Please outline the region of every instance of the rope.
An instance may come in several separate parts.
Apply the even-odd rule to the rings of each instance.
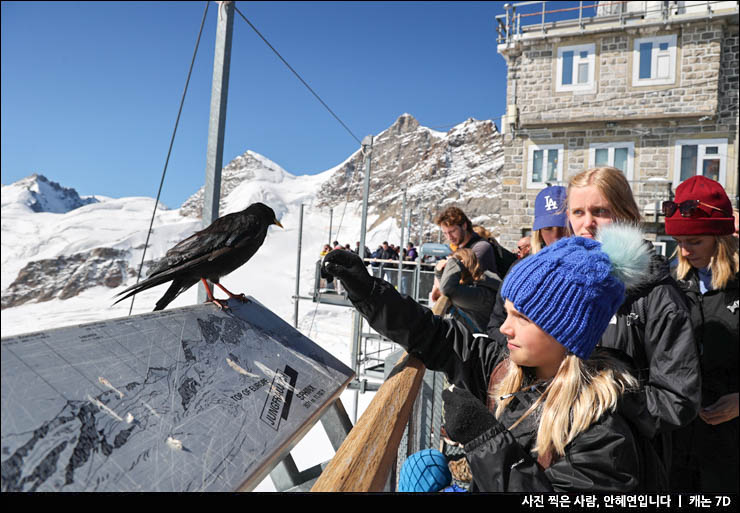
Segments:
[[[196,43],[191,62],[186,82],[181,100],[168,151],[161,178],[157,195],[155,202],[153,211],[149,226],[140,264],[138,270],[136,283],[139,283],[144,262],[146,252],[151,234],[157,208],[162,190],[165,177],[175,138],[187,91],[199,45],[210,2],[206,2],[204,11]],[[135,298],[134,294],[131,299],[130,309],[128,315],[131,315]]]
[[[308,84],[282,56],[267,40],[259,31],[244,15],[235,5],[235,10],[263,41],[289,69],[318,100],[341,125],[355,140],[358,144],[362,144],[360,140],[320,97],[318,95]]]

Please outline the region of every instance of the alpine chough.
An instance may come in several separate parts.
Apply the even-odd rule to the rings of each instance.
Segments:
[[[262,245],[270,225],[283,226],[277,221],[274,211],[269,207],[261,203],[254,203],[242,211],[223,216],[215,220],[212,224],[188,237],[167,251],[164,257],[155,264],[147,279],[127,288],[115,296],[125,295],[117,300],[114,304],[142,291],[167,282],[173,282],[156,305],[153,311],[162,310],[181,293],[200,281],[204,283],[208,297],[207,302],[213,302],[220,308],[228,307],[225,300],[215,299],[206,280],[213,282],[231,298],[237,298],[243,301],[247,300],[244,294],[234,295],[219,283],[221,277],[230,273],[248,261]]]

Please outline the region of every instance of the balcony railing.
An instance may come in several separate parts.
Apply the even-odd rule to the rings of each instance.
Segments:
[[[611,1],[580,1],[577,6],[564,7],[564,2],[530,1],[503,5],[506,13],[496,16],[497,44],[510,43],[521,38],[523,34],[545,34],[553,28],[576,28],[583,30],[588,26],[618,22],[619,25],[625,25],[634,20],[646,19],[667,22],[674,16],[689,14],[710,17],[724,4],[732,5],[733,3],[716,0],[717,1],[692,2],[688,5],[684,2]]]

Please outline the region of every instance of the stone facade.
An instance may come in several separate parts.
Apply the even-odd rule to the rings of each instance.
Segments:
[[[533,223],[534,200],[539,190],[528,185],[530,145],[562,145],[562,176],[559,182],[565,184],[569,177],[593,165],[593,144],[623,143],[632,147],[631,185],[647,222],[655,221],[655,204],[672,196],[680,169],[680,140],[717,140],[726,142],[723,184],[736,206],[738,190],[737,157],[738,83],[738,28],[736,7],[734,16],[676,21],[666,24],[633,25],[598,31],[579,30],[548,36],[522,38],[498,48],[508,65],[507,88],[507,115],[503,121],[504,145],[504,167],[500,174],[502,187],[501,206],[502,221],[509,224],[502,228],[501,243],[510,247]],[[633,86],[634,39],[676,35],[675,80],[671,84]],[[558,47],[594,45],[593,87],[586,91],[557,91]],[[649,225],[658,237],[662,232],[662,224],[653,222]]]

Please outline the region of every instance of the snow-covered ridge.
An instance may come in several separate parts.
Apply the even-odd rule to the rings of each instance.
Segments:
[[[2,185],[2,208],[13,206],[20,208],[26,208],[34,212],[65,213],[85,205],[99,201],[93,197],[80,197],[74,188],[66,188],[55,182],[48,180],[45,176],[34,173],[30,176],[9,185]]]

